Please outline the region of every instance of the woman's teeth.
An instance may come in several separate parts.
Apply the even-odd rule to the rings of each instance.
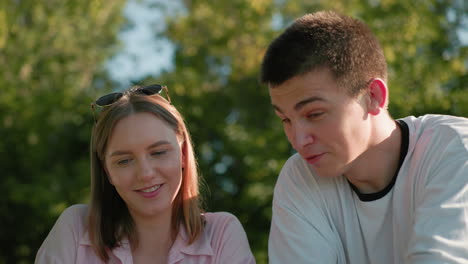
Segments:
[[[155,191],[155,190],[159,189],[161,185],[158,185],[154,186],[150,188],[141,190],[141,191],[146,193]]]

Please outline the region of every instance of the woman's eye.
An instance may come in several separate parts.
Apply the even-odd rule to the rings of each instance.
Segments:
[[[157,156],[165,154],[167,151],[165,150],[163,151],[155,151],[150,154],[153,156]]]
[[[130,163],[130,159],[121,159],[123,160],[119,160],[118,159],[117,164],[121,166],[126,165]]]

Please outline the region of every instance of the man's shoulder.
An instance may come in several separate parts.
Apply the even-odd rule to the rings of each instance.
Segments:
[[[307,169],[307,165],[303,158],[301,157],[299,153],[295,153],[288,158],[284,165],[282,169],[282,173],[289,172],[296,170],[298,170],[302,171]]]
[[[348,186],[348,185],[344,177],[320,177],[308,163],[297,153],[294,154],[287,160],[282,169],[275,186],[275,195],[282,193],[286,195],[292,195],[300,193],[307,193],[308,196],[313,195],[325,195],[324,193],[329,192],[335,194],[335,192],[339,192]]]
[[[282,167],[278,178],[277,185],[282,184],[291,183],[304,180],[304,178],[309,178],[314,177],[314,173],[302,157],[297,153],[295,153],[289,157]]]
[[[408,124],[409,132],[409,139],[408,154],[402,171],[412,175],[405,179],[413,179],[418,186],[426,186],[427,182],[439,180],[448,182],[451,177],[455,177],[458,171],[462,168],[466,168],[466,160],[468,156],[468,118],[444,115],[425,115],[420,117],[407,117],[401,120]]]
[[[399,119],[403,121],[412,129],[417,130],[432,130],[449,129],[454,130],[460,133],[468,133],[468,118],[456,116],[446,115],[428,114],[421,116],[417,117],[413,116],[410,116]]]
[[[464,146],[468,150],[468,118],[446,115],[439,115],[430,114],[418,117],[411,116],[400,119],[408,125],[410,137],[410,144],[411,140],[415,144],[422,142],[427,146],[427,144],[445,146],[454,141],[458,144]]]

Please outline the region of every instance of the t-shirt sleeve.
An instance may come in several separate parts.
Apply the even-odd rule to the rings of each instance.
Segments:
[[[468,130],[465,125],[465,134],[454,136],[448,143],[443,136],[438,135],[426,138],[432,147],[425,149],[425,153],[414,153],[424,158],[420,171],[414,172],[424,176],[417,187],[415,199],[415,211],[413,232],[410,238],[407,255],[405,263],[419,264],[446,263],[468,263]]]
[[[308,263],[322,263],[326,264],[343,262],[342,255],[343,251],[339,249],[339,238],[330,225],[330,221],[327,217],[326,213],[320,203],[324,202],[320,196],[319,191],[319,187],[311,174],[303,169],[298,163],[290,159],[285,165],[281,172],[275,187],[273,203],[273,211],[271,227],[269,239],[269,263],[274,264],[293,263],[297,264]]]
[[[73,205],[65,210],[60,216],[39,249],[36,256],[35,263],[36,264],[75,263],[79,243],[82,235],[84,219],[87,213],[87,206],[83,205]]]
[[[215,263],[249,264],[253,264],[256,263],[250,248],[246,233],[239,220],[232,214],[226,212],[210,213],[210,219],[208,219],[210,225],[214,236],[212,240],[213,247],[215,250],[216,259]]]

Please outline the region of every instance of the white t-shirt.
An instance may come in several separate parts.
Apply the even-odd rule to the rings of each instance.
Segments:
[[[407,125],[407,135],[402,141],[407,140],[407,148],[402,147],[403,151],[407,150],[398,173],[393,182],[384,190],[378,193],[368,195],[358,194],[344,177],[330,178],[322,178],[316,175],[307,163],[296,153],[285,164],[277,181],[274,194],[272,223],[269,242],[269,260],[271,264],[296,263],[345,263],[352,264],[375,263],[380,264],[393,263],[397,264],[406,263],[468,263],[468,119],[457,117],[437,115],[427,115],[418,118],[408,117],[401,120]]]

